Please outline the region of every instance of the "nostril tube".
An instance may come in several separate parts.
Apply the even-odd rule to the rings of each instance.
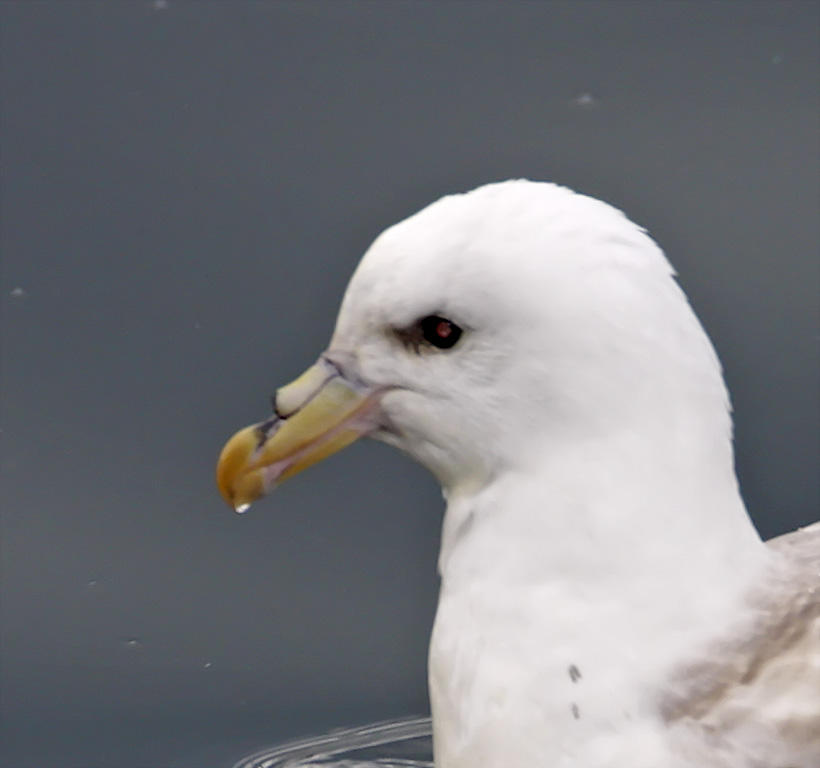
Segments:
[[[270,396],[271,407],[272,411],[278,418],[283,419],[287,418],[281,412],[277,405],[277,393]]]
[[[311,401],[327,382],[338,375],[335,368],[326,364],[320,359],[319,363],[315,364],[294,381],[278,389],[272,398],[273,412],[283,420],[293,415]]]

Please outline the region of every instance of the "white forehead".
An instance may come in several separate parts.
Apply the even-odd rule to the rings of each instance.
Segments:
[[[655,273],[666,278],[672,271],[662,254],[642,230],[611,206],[554,184],[516,180],[482,186],[468,193],[446,196],[380,234],[365,255],[348,287],[339,322],[349,320],[357,324],[390,322],[397,325],[409,323],[425,313],[453,314],[468,324],[475,313],[513,311],[518,306],[534,308],[547,297],[583,289],[585,275],[600,268]]]

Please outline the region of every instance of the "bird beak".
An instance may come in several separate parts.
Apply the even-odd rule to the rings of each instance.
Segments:
[[[226,502],[238,512],[245,512],[252,502],[271,491],[284,480],[327,457],[371,431],[377,426],[374,412],[379,398],[379,392],[363,384],[347,380],[333,363],[323,357],[293,382],[279,389],[274,397],[275,415],[267,421],[241,429],[229,439],[222,450],[217,464],[216,477],[219,490]]]

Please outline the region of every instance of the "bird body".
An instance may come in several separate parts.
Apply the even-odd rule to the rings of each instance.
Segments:
[[[350,282],[328,350],[310,373],[277,394],[279,419],[248,428],[230,440],[220,461],[219,484],[229,503],[242,508],[282,479],[364,433],[396,446],[430,469],[442,485],[446,503],[439,563],[441,590],[430,649],[429,677],[436,768],[818,768],[820,760],[820,528],[768,546],[761,541],[745,510],[735,476],[729,401],[716,354],[658,246],[617,209],[556,185],[517,180],[447,197],[384,232],[369,249]]]

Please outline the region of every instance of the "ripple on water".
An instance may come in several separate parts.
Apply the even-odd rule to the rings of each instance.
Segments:
[[[432,733],[430,717],[418,717],[376,723],[361,727],[334,731],[326,735],[294,741],[253,754],[237,762],[233,768],[433,768],[432,757]]]

